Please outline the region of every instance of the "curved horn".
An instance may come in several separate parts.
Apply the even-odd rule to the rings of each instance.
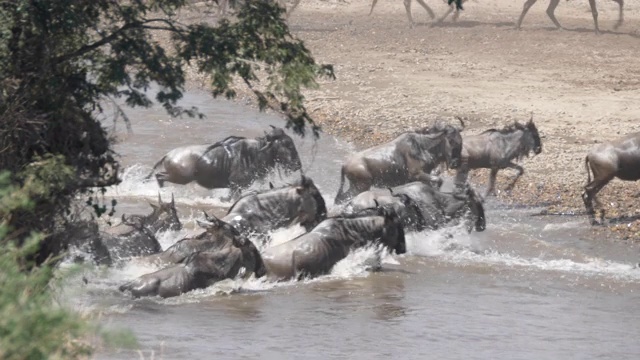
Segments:
[[[175,202],[174,195],[172,192],[171,199],[171,206],[175,208]]]
[[[272,182],[269,182],[269,188],[272,190],[275,188]]]
[[[456,116],[455,118],[460,121],[462,128],[461,126],[461,130],[465,129],[465,125],[466,126],[463,120],[460,116]]]
[[[529,123],[533,123],[533,110],[531,113],[531,117],[530,118]]]
[[[273,129],[276,129],[276,127],[272,125],[268,125]]]
[[[162,201],[160,192],[158,192],[158,200],[159,204],[162,204]]]

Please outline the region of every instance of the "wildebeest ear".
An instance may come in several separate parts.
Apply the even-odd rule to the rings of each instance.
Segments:
[[[295,189],[298,194],[302,194],[304,192],[305,188],[301,186],[297,186]]]
[[[272,182],[269,182],[269,188],[272,190],[275,188]]]
[[[171,199],[171,203],[170,203],[173,208],[175,208],[175,202],[174,195],[172,192]]]
[[[160,208],[157,205],[150,202],[149,203],[149,204],[152,208],[154,212],[158,210]]]
[[[160,192],[158,192],[158,202],[161,206],[163,202],[162,201]]]
[[[273,125],[269,125],[272,129],[276,129],[277,128]]]
[[[121,217],[121,222],[124,223],[126,222],[125,214],[123,213]]]

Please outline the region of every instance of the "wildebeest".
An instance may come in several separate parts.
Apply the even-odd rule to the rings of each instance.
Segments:
[[[558,29],[562,28],[561,24],[559,23],[554,14],[556,8],[561,0],[550,0],[549,6],[546,11],[547,14],[554,24]],[[516,28],[519,29],[524,18],[529,9],[538,1],[536,0],[526,0],[526,2],[524,3],[522,12],[517,22]],[[595,0],[589,0],[589,2],[594,21],[595,31],[597,35],[599,33],[598,18],[598,13]],[[621,26],[624,20],[623,8],[624,4],[624,0],[612,0],[619,4],[619,17],[617,22],[614,26],[614,30]]]
[[[112,260],[120,260],[131,257],[135,257],[149,255],[157,253],[162,250],[160,245],[155,236],[156,232],[171,230],[180,230],[182,225],[178,217],[174,198],[168,203],[163,203],[159,194],[158,199],[159,205],[149,203],[153,210],[150,214],[144,216],[140,215],[122,216],[123,222],[117,226],[103,230],[100,235],[101,242],[108,250],[111,255]]]
[[[596,225],[593,202],[597,193],[607,184],[616,177],[622,180],[629,181],[635,181],[640,180],[640,132],[636,132],[625,136],[616,140],[595,146],[591,150],[585,158],[585,166],[588,177],[588,182],[582,195],[584,203],[592,224]],[[604,209],[601,209],[601,220],[604,220]],[[593,172],[593,180],[591,180],[591,172]]]
[[[281,166],[286,172],[293,172],[301,169],[301,161],[293,141],[283,130],[272,126],[272,131],[254,139],[232,136],[211,145],[197,145],[180,147],[172,150],[162,157],[154,166],[151,172],[146,178],[150,178],[158,166],[163,165],[165,171],[155,174],[160,188],[167,182],[185,185],[194,181],[201,186],[209,189],[220,188],[230,188],[230,198],[236,198],[242,190],[251,185],[254,181],[265,178],[270,172]]]
[[[265,268],[259,252],[252,242],[239,234],[228,243],[217,243],[218,247],[208,249],[204,251],[196,251],[191,253],[180,263],[152,273],[144,275],[119,287],[120,291],[129,291],[134,297],[151,296],[172,297],[196,289],[206,288],[221,280],[232,278],[242,275],[247,276],[254,273],[257,278],[265,275]],[[218,226],[215,224],[205,224],[205,226]]]
[[[311,179],[303,175],[300,179],[290,185],[280,188],[273,188],[260,192],[248,194],[239,199],[228,211],[222,220],[228,223],[244,234],[250,233],[265,235],[270,231],[283,227],[299,223],[309,231],[327,217],[327,209],[323,197]]]
[[[141,258],[144,262],[160,264],[174,264],[182,262],[190,255],[199,252],[206,252],[215,251],[229,246],[235,242],[239,242],[242,235],[236,228],[212,215],[211,217],[205,212],[205,220],[196,220],[197,224],[206,231],[193,237],[185,238],[180,240],[162,252]]]
[[[524,173],[524,169],[513,161],[529,155],[532,150],[537,156],[542,150],[542,144],[538,130],[532,118],[524,125],[516,121],[514,124],[507,126],[500,130],[492,129],[487,130],[477,135],[463,137],[462,161],[456,175],[455,184],[462,187],[466,182],[470,169],[487,168],[491,169],[489,184],[485,196],[495,194],[495,182],[498,171],[507,168],[517,169],[518,173],[511,184],[507,187],[507,191],[511,190],[517,181]]]
[[[381,206],[385,206],[393,208],[395,212],[401,220],[403,224],[403,228],[407,231],[411,230],[418,231],[424,230],[427,226],[421,210],[418,204],[408,196],[404,194],[394,194],[388,189],[377,189],[370,190],[360,193],[343,206],[341,212],[343,214],[351,214],[356,213],[365,209]]]
[[[441,131],[433,133],[425,133],[430,131],[424,130],[403,133],[390,142],[376,146],[354,154],[348,157],[341,167],[341,177],[339,189],[334,202],[338,204],[343,202],[349,198],[369,189],[373,186],[382,187],[398,186],[412,181],[435,182],[442,181],[437,177],[430,175],[431,171],[444,161],[452,169],[459,167],[462,147],[462,138],[460,134],[460,130],[452,126],[447,126]],[[345,177],[349,179],[350,187],[347,192],[343,192]]]
[[[347,204],[346,211],[356,211],[373,206],[377,203],[382,204],[392,204],[402,219],[407,230],[437,229],[460,221],[464,221],[469,232],[473,229],[477,231],[483,231],[486,227],[486,223],[483,200],[471,186],[467,185],[463,189],[454,191],[453,193],[443,192],[423,182],[414,182],[387,189],[379,189],[367,191],[360,194]],[[405,199],[400,202],[401,197],[407,197],[409,201]]]
[[[397,254],[402,254],[406,252],[404,230],[401,221],[392,209],[380,207],[375,209],[367,209],[358,213],[329,218],[323,221],[311,231],[286,242],[269,248],[263,252],[262,257],[268,276],[273,279],[284,280],[296,277],[312,277],[328,273],[336,263],[347,256],[351,250],[373,243],[382,244]]]

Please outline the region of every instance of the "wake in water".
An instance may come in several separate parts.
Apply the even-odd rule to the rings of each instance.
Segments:
[[[590,277],[599,276],[625,282],[640,282],[640,271],[637,264],[627,264],[610,261],[595,257],[584,256],[586,262],[581,262],[571,259],[562,258],[556,259],[538,258],[526,258],[516,255],[485,248],[470,234],[461,226],[457,226],[433,231],[426,231],[419,233],[412,233],[407,236],[407,248],[409,255],[431,257],[461,266],[477,265],[496,266],[512,269],[558,272]]]

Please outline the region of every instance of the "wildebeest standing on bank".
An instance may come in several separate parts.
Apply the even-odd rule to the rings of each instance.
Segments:
[[[413,181],[421,181],[425,182],[440,181],[440,179],[429,173],[443,161],[452,169],[459,167],[462,147],[462,138],[460,134],[460,130],[452,126],[447,126],[444,130],[433,133],[406,132],[402,134],[390,142],[373,147],[349,156],[342,166],[340,185],[334,202],[338,204],[374,186],[381,187],[388,187],[400,185]],[[343,192],[345,176],[349,181],[351,186],[347,192]]]
[[[237,198],[242,190],[250,186],[254,181],[265,178],[268,174],[279,166],[287,172],[293,172],[301,169],[301,161],[293,141],[283,130],[272,126],[272,131],[261,137],[250,139],[233,136],[211,145],[199,145],[180,147],[172,150],[162,157],[160,161],[154,165],[153,170],[146,178],[150,178],[157,167],[163,165],[164,171],[156,174],[156,178],[160,187],[169,182],[183,185],[194,181],[201,186],[209,189],[222,188],[230,188],[230,198]]]
[[[100,236],[101,241],[109,252],[112,260],[120,260],[133,257],[155,254],[163,250],[155,236],[156,232],[163,231],[172,230],[176,231],[182,229],[182,225],[178,217],[173,196],[171,202],[167,203],[163,203],[159,194],[158,199],[159,205],[149,203],[153,210],[150,214],[144,216],[140,215],[123,216],[123,220],[122,224],[102,231]]]
[[[195,250],[187,255],[180,263],[155,272],[141,276],[137,279],[120,286],[120,291],[129,291],[134,297],[151,296],[172,297],[196,289],[206,288],[221,280],[254,274],[258,277],[265,275],[265,269],[259,252],[252,242],[236,232],[231,238],[218,239],[216,246],[203,250]],[[207,217],[207,222],[200,222],[201,226],[210,227],[218,227],[219,224],[209,222],[212,218]]]
[[[388,189],[369,190],[360,194],[347,204],[346,211],[356,211],[379,204],[393,204],[396,211],[403,220],[406,229],[419,230],[426,228],[434,230],[461,221],[466,222],[466,228],[470,232],[474,229],[478,231],[485,231],[486,223],[483,200],[471,186],[467,185],[462,189],[452,193],[444,192],[422,182],[413,182]],[[401,196],[410,199],[400,202]]]
[[[261,255],[269,277],[278,280],[290,279],[296,276],[311,277],[329,273],[335,264],[346,257],[351,250],[375,243],[382,244],[399,255],[406,252],[406,246],[403,226],[401,221],[392,209],[380,207],[375,209],[369,209],[350,215],[345,215],[329,218],[318,225],[312,231],[281,244],[268,248]]]
[[[585,159],[585,165],[588,177],[588,184],[584,187],[585,191],[581,194],[592,224],[596,224],[593,202],[597,193],[615,177],[627,181],[633,181],[640,180],[640,131],[607,143],[596,145],[588,154]],[[601,209],[601,220],[604,220],[604,209]],[[591,172],[593,172],[593,180],[591,180]]]
[[[498,171],[507,168],[515,168],[518,172],[512,183],[507,187],[507,191],[513,188],[518,179],[523,175],[524,169],[519,165],[513,162],[527,156],[532,151],[537,155],[543,150],[538,130],[531,118],[524,126],[518,122],[499,130],[489,129],[477,135],[463,137],[462,161],[455,178],[456,186],[461,187],[467,182],[468,173],[471,169],[486,168],[491,169],[488,187],[485,196],[495,193],[495,182]]]
[[[271,189],[255,193],[248,194],[239,199],[228,211],[222,220],[233,226],[239,231],[246,234],[266,235],[271,231],[283,227],[299,224],[309,231],[327,217],[327,210],[324,199],[312,180],[302,175],[300,179],[290,185],[284,187]]]

